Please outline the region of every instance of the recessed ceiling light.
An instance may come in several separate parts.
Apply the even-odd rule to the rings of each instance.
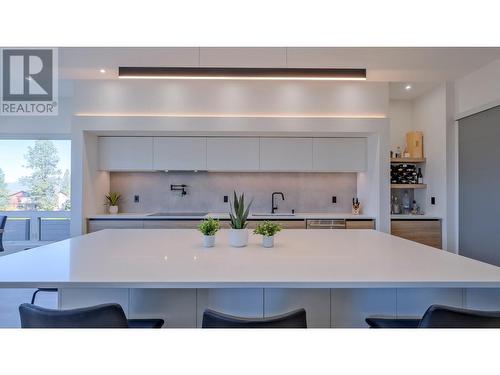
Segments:
[[[105,71],[107,70],[103,69],[98,70],[100,71],[100,73],[104,74],[107,72]]]
[[[412,86],[408,84],[408,85],[405,86],[405,90],[409,91],[410,90],[412,89]]]

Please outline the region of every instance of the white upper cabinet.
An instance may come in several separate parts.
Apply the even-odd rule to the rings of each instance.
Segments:
[[[313,171],[355,172],[366,171],[366,138],[313,138]]]
[[[100,169],[111,171],[190,170],[235,171],[305,172],[309,171],[328,172],[358,172],[366,170],[367,146],[366,138],[290,138],[204,137],[99,137]]]
[[[158,170],[206,170],[206,137],[154,137],[153,148],[153,169]]]
[[[100,170],[115,171],[151,171],[153,166],[153,137],[99,137],[99,154]]]
[[[312,138],[260,138],[260,171],[312,171]]]
[[[259,171],[259,138],[227,137],[225,138],[207,138],[207,170],[212,171]]]

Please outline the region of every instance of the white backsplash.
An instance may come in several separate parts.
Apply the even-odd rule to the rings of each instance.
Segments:
[[[120,206],[120,211],[129,213],[164,212],[172,211],[179,212],[226,212],[229,208],[228,203],[224,203],[223,196],[227,194],[231,200],[234,189],[238,193],[245,193],[245,200],[255,199],[250,212],[271,212],[271,192],[283,192],[285,196],[285,202],[276,197],[280,212],[290,212],[293,208],[297,212],[350,212],[352,200],[356,195],[357,178],[356,173],[247,173],[181,172],[112,172],[110,176],[111,191],[119,192],[123,196]],[[181,196],[180,192],[174,192],[170,190],[170,184],[187,184],[187,195]],[[134,195],[140,195],[140,203],[134,203]],[[337,196],[337,203],[332,205],[332,196]]]

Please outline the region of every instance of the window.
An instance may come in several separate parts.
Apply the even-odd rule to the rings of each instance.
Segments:
[[[69,221],[71,205],[70,189],[71,171],[71,140],[0,140],[0,215],[8,215],[7,224],[5,230],[4,241],[52,241],[69,237]]]

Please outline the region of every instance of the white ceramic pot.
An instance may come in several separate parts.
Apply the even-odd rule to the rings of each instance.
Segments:
[[[209,247],[213,247],[215,244],[215,235],[204,235],[203,238],[203,246],[208,248]]]
[[[117,214],[118,212],[118,206],[109,206],[109,210],[108,208],[109,214]]]
[[[262,239],[262,246],[265,248],[272,248],[274,245],[274,236],[263,236]]]
[[[229,242],[230,246],[235,247],[245,247],[248,243],[248,230],[246,229],[230,229],[229,234]]]

